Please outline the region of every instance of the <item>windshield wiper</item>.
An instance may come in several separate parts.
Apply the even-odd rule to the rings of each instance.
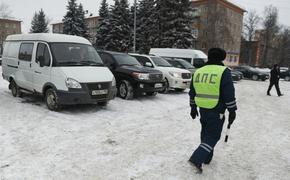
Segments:
[[[71,61],[67,61],[65,62],[59,62],[56,64],[60,65],[64,65],[77,66],[82,66],[84,65],[78,62]]]
[[[104,66],[104,64],[102,63],[97,62],[93,61],[80,61],[79,63],[91,66]]]

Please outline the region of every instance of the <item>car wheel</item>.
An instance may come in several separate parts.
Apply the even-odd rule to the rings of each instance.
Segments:
[[[45,98],[46,104],[49,110],[54,111],[59,111],[61,108],[60,104],[59,104],[57,95],[54,89],[50,88],[52,89],[48,89],[45,94]]]
[[[13,97],[17,97],[17,96],[19,93],[19,89],[17,85],[13,79],[10,83],[10,86],[11,92],[13,96]]]
[[[157,94],[157,92],[147,92],[146,94],[149,96],[156,96]]]
[[[252,78],[252,80],[257,81],[258,80],[258,76],[257,75],[253,75]]]
[[[119,86],[118,92],[119,96],[123,99],[129,100],[133,98],[134,94],[133,92],[133,88],[131,84],[129,84],[131,83],[125,80],[124,80],[122,81],[121,82]]]
[[[290,76],[286,76],[285,79],[286,81],[290,81]]]
[[[184,92],[186,90],[184,89],[176,88],[175,91],[180,92]]]
[[[165,79],[164,87],[163,91],[160,92],[163,93],[165,94],[168,93],[169,89],[169,83],[167,79]]]

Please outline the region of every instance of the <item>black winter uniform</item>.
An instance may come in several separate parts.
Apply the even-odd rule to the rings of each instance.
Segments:
[[[227,68],[222,75],[220,91],[220,96],[218,104],[214,109],[208,109],[200,108],[200,122],[202,127],[201,134],[201,143],[191,156],[190,161],[199,164],[208,163],[212,160],[214,148],[220,138],[225,118],[224,115],[226,108],[229,112],[237,110],[235,98],[235,91],[232,80],[231,71]],[[196,93],[192,83],[191,83],[189,95],[190,97],[190,106],[193,108],[197,108],[194,100]],[[217,65],[223,65],[222,63]],[[205,64],[209,65],[210,63]]]
[[[271,70],[269,89],[268,87],[267,95],[270,95],[270,92],[273,86],[274,84],[278,95],[279,96],[281,96],[281,94],[279,86],[280,72],[279,67],[277,70],[277,66],[274,66],[272,70]]]

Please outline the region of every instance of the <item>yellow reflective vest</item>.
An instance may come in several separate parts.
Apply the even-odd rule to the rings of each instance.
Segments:
[[[206,65],[195,72],[193,76],[193,86],[195,90],[196,94],[194,101],[198,107],[209,109],[212,109],[216,107],[219,101],[220,93],[220,88],[222,75],[226,68],[227,67],[216,65]]]

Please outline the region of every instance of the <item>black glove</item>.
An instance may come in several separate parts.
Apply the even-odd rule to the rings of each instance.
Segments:
[[[195,120],[196,116],[198,116],[198,112],[197,107],[192,107],[191,109],[191,113],[190,114],[193,120],[194,118]]]
[[[236,118],[236,112],[234,111],[230,112],[229,111],[229,115],[228,120],[230,125],[233,123]]]

